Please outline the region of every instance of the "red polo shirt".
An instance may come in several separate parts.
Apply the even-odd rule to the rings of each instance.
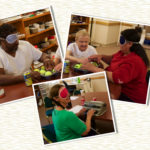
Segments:
[[[123,84],[122,85],[122,93],[123,93],[129,97],[129,98],[135,102],[145,104],[146,102],[147,88],[148,86],[146,81],[146,77],[147,69],[145,64],[142,59],[138,55],[133,52],[125,56],[123,54],[120,50],[119,52],[118,52],[114,54],[110,65],[106,70],[112,72],[112,76],[115,83]]]

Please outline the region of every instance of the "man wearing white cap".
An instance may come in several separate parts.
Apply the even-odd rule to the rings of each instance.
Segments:
[[[32,63],[38,60],[44,63],[45,67],[47,68],[47,70],[51,67],[50,64],[50,59],[48,55],[38,50],[32,45],[29,42],[21,40],[18,40],[18,36],[15,27],[9,24],[2,24],[0,27],[0,85],[14,84],[19,82],[23,82],[24,81],[24,77],[23,76],[24,72],[29,71]],[[34,81],[38,81],[40,79],[40,75],[39,72],[31,72],[31,76]]]

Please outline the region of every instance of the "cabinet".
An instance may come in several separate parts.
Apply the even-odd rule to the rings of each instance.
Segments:
[[[32,14],[30,14],[30,16],[26,14],[24,14],[10,18],[2,20],[2,23],[7,23],[11,24],[16,27],[17,30],[20,36],[19,35],[19,39],[25,40],[30,42],[33,45],[37,45],[43,53],[44,52],[48,52],[49,50],[56,51],[57,47],[56,40],[54,39],[49,39],[49,37],[55,37],[55,33],[54,29],[50,12],[48,11],[42,10],[44,11],[40,11],[39,15],[38,13],[35,13],[39,11],[32,12]],[[35,33],[31,32],[31,28],[30,27],[34,25],[32,24],[36,24],[38,27],[41,22],[41,26],[45,27],[41,29],[36,31]],[[46,42],[48,43],[44,46],[41,46],[40,44]],[[45,25],[46,22],[50,24],[49,25],[47,28]]]
[[[72,15],[71,17],[71,21],[70,26],[68,40],[68,44],[75,41],[75,36],[76,32],[80,31],[78,30],[86,29],[88,32],[89,26],[89,17],[80,16],[76,15]]]

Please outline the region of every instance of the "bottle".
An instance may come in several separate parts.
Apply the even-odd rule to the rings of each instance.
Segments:
[[[91,100],[96,101],[96,97],[92,97],[94,98]]]
[[[83,107],[85,100],[85,91],[83,90],[81,90],[81,104]]]
[[[24,74],[24,78],[26,86],[31,86],[32,84],[32,80],[30,71],[26,71]]]
[[[69,60],[65,60],[64,63],[64,73],[69,73],[70,67],[70,61]]]
[[[77,82],[79,85],[80,81],[80,77],[77,78]]]
[[[82,107],[83,106],[85,101],[85,97],[83,96],[82,95],[81,102]]]

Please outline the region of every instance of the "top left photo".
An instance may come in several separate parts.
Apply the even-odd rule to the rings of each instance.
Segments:
[[[42,82],[53,80],[61,78],[62,60],[62,54],[59,41],[58,40],[55,22],[54,22],[53,18],[52,9],[50,6],[50,8],[42,9],[31,12],[29,12],[0,20],[0,104],[3,103],[31,96],[33,96],[32,84]]]

